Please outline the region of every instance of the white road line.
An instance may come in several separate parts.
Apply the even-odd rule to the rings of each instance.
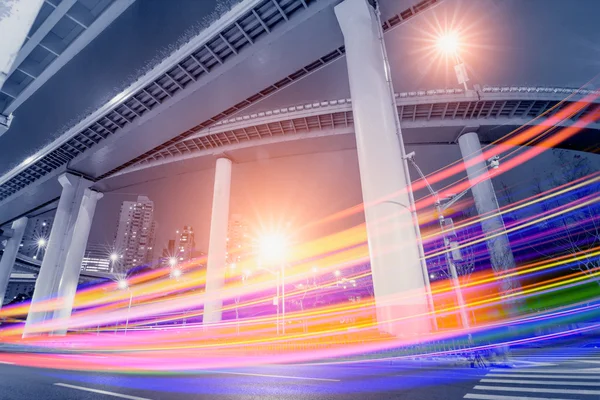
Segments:
[[[16,363],[12,362],[4,361],[0,361],[0,364],[10,365],[14,365]]]
[[[538,362],[519,360],[514,360],[516,363],[520,363],[532,365],[542,367],[551,366],[555,366],[559,364],[544,362]]]
[[[569,399],[548,398],[540,397],[535,397],[513,396],[496,395],[480,394],[468,394],[464,396],[465,399],[488,400],[571,400]]]
[[[600,371],[598,368],[586,369],[540,369],[527,368],[518,370],[512,369],[491,369],[490,372],[494,372],[511,373],[516,375],[521,374],[538,373],[561,374],[598,374]]]
[[[321,378],[311,377],[286,376],[278,375],[262,374],[252,373],[236,372],[213,370],[202,370],[203,372],[221,374],[226,374],[248,376],[260,377],[275,378],[285,379],[308,380],[321,381],[336,382],[340,382],[340,379]]]
[[[589,363],[594,364],[600,364],[600,361],[596,360],[578,359],[569,360],[572,362]]]
[[[567,394],[590,395],[600,395],[600,390],[574,390],[570,389],[546,388],[525,388],[517,387],[495,386],[491,386],[477,385],[472,389],[481,390],[510,391],[515,392],[547,393]]]
[[[490,373],[485,376],[488,377],[511,378],[540,378],[563,379],[587,379],[600,380],[600,375],[572,376],[574,375],[558,375],[536,374],[502,374]]]
[[[504,379],[481,379],[480,382],[487,383],[500,383],[523,384],[550,385],[551,386],[557,385],[560,386],[593,386],[600,387],[600,383],[596,382],[585,382],[563,381],[555,381],[541,380],[543,381],[535,380],[526,380]]]
[[[62,383],[54,383],[55,386],[57,386],[69,388],[84,391],[102,394],[110,396],[116,397],[133,400],[149,400],[151,399],[140,397],[117,393],[96,389],[78,386]]]

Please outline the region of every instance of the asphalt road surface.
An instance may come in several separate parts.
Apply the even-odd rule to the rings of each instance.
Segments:
[[[0,399],[53,399],[60,400],[83,399],[130,399],[134,400],[185,399],[239,400],[246,399],[298,400],[309,399],[357,399],[361,400],[382,399],[430,400],[465,399],[497,400],[600,399],[600,348],[575,348],[520,350],[513,351],[514,368],[471,369],[433,361],[416,361],[315,365],[273,365],[231,370],[205,371],[201,373],[169,375],[137,375],[78,372],[28,368],[7,364],[0,365]]]

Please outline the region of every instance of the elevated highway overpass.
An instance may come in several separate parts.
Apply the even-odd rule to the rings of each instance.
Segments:
[[[102,191],[109,191],[180,172],[213,168],[216,157],[226,155],[238,163],[249,162],[268,157],[274,158],[316,152],[356,148],[351,99],[338,99],[305,104],[221,120],[173,143],[164,145],[137,161],[104,177],[90,178],[95,181],[93,187]],[[557,113],[564,107],[596,92],[590,90],[550,87],[484,87],[477,91],[473,90],[466,93],[461,89],[445,89],[400,93],[396,95],[397,109],[406,145],[457,144],[458,137],[467,130],[478,132],[483,143],[490,143],[519,127],[546,123],[545,119]],[[15,180],[26,186],[10,195],[6,195],[0,202],[0,222],[6,223],[35,209],[47,210],[53,208],[62,190],[56,178],[67,170],[80,171],[66,163],[48,171],[45,175],[23,172]],[[598,134],[600,123],[592,123],[581,133],[561,145],[567,148],[593,152],[598,152]],[[564,126],[575,122],[598,107],[600,99],[596,99],[568,120],[558,124]],[[16,189],[13,183],[4,182],[0,187],[7,194]],[[29,166],[34,170],[48,161],[43,156],[38,165]],[[135,148],[126,148],[130,152],[136,153]]]

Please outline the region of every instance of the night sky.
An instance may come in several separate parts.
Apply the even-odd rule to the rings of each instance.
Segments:
[[[456,87],[450,66],[432,56],[433,33],[439,25],[460,27],[461,35],[468,39],[461,53],[470,68],[472,81],[489,85],[578,87],[591,81],[589,87],[599,87],[596,76],[600,70],[600,29],[597,21],[600,14],[600,0],[446,0],[432,11],[386,35],[396,91]],[[170,52],[194,31],[198,31],[218,6],[214,0],[139,0],[18,110],[12,127],[0,140],[0,171],[5,171],[50,141],[78,118],[102,104],[146,68]],[[244,213],[252,221],[263,224],[266,228],[289,223],[292,230],[310,221],[321,218],[361,202],[356,155],[353,149],[334,153],[323,153],[235,165],[233,171],[231,213]],[[93,243],[111,243],[114,235],[120,203],[142,194],[154,199],[159,227],[156,247],[160,250],[185,223],[196,228],[198,248],[206,250],[212,194],[213,170],[206,170],[139,185],[105,195],[99,203],[90,238]],[[349,97],[345,60],[340,60],[306,79],[256,105],[246,113],[317,101]],[[457,146],[417,148],[421,166],[428,173],[458,159],[459,154]],[[529,195],[529,181],[522,178],[535,168],[545,170],[553,162],[549,155],[507,174],[501,179],[510,186],[522,185],[524,196]],[[364,217],[360,214],[318,232],[303,232],[300,240],[362,222]],[[391,3],[397,0],[384,0],[383,5],[384,18]],[[600,168],[599,156],[589,156],[596,168]]]

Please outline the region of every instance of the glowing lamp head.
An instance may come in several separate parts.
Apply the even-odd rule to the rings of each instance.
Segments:
[[[111,253],[110,256],[110,260],[113,262],[117,261],[119,257],[120,256],[116,253]]]
[[[124,290],[128,288],[128,284],[126,280],[125,279],[121,279],[117,282],[117,286],[120,290]]]
[[[176,257],[170,257],[169,260],[169,265],[172,267],[178,264],[176,263],[178,262]]]
[[[336,276],[337,277],[341,276],[341,271],[337,270],[334,272],[335,277]]]
[[[44,247],[47,243],[46,239],[42,238],[40,238],[37,243],[38,247]]]
[[[172,272],[172,276],[175,278],[177,278],[181,277],[182,273],[183,272],[179,269],[174,269]]]
[[[456,32],[447,32],[441,36],[437,40],[437,48],[442,52],[448,55],[452,55],[457,54],[460,46],[459,38]]]
[[[263,260],[271,263],[280,261],[284,258],[287,245],[287,242],[284,236],[277,234],[273,234],[271,235],[263,236],[260,240],[259,245],[260,255]]]

